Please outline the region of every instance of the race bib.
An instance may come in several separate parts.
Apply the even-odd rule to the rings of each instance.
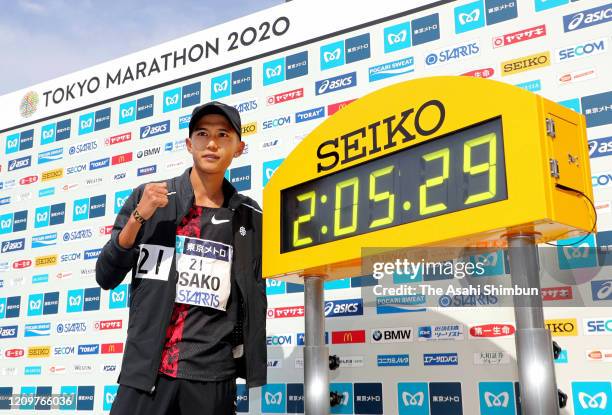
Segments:
[[[152,279],[164,281],[168,281],[171,266],[174,253],[174,248],[160,245],[145,244],[141,244],[140,249],[137,269],[135,277],[138,278]]]
[[[227,303],[231,290],[231,270],[233,246],[213,241],[192,237],[178,236],[176,238],[176,267],[177,273],[176,296],[175,301],[179,303],[213,308],[219,310],[225,311]]]

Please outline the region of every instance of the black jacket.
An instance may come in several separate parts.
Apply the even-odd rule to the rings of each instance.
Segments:
[[[133,248],[124,250],[118,243],[118,236],[141,198],[145,184],[138,186],[127,200],[116,218],[110,239],[103,248],[96,263],[96,281],[105,290],[114,288],[122,282],[128,271],[132,270],[131,294],[127,338],[118,383],[150,392],[154,391],[167,329],[169,324],[176,294],[176,276],[174,251],[177,227],[194,203],[195,198],[190,179],[191,167],[181,175],[166,181],[169,192],[177,192],[170,196],[168,205],[163,208],[158,208],[154,215],[141,227]],[[239,377],[245,378],[248,388],[265,385],[267,370],[266,327],[266,314],[267,304],[265,284],[261,276],[262,213],[258,204],[246,196],[239,194],[228,181],[224,180],[224,194],[231,194],[228,205],[233,213],[232,226],[234,234],[234,255],[231,271],[242,296],[243,324],[243,356],[236,359]],[[173,254],[168,279],[133,278],[139,266],[140,244],[160,245]]]

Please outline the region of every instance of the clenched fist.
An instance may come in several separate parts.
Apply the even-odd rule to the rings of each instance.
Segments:
[[[150,183],[145,185],[143,194],[136,208],[142,217],[146,220],[153,216],[157,208],[167,206],[168,202],[168,197],[167,195],[168,191],[166,182],[161,182],[159,183]]]

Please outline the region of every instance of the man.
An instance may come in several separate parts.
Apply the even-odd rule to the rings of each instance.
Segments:
[[[245,378],[248,388],[266,384],[267,359],[265,326],[267,302],[261,272],[261,238],[262,212],[255,201],[237,192],[223,176],[232,160],[242,154],[241,123],[238,111],[233,107],[214,101],[195,108],[192,114],[186,146],[193,158],[193,165],[180,176],[158,183],[142,184],[135,189],[117,216],[110,239],[103,248],[96,264],[96,280],[103,289],[112,289],[121,283],[128,271],[132,271],[131,295],[128,329],[121,371],[118,380],[120,385],[110,415],[201,414],[221,415],[234,413],[235,377]]]

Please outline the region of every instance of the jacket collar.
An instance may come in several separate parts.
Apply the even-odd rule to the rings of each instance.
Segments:
[[[195,197],[193,187],[190,178],[192,167],[190,167],[185,170],[183,174],[177,178],[178,183],[177,184],[176,189],[178,197],[177,200],[177,208],[178,212],[188,212],[195,201]],[[245,200],[245,196],[238,193],[233,185],[228,180],[224,178],[222,187],[227,207],[232,210],[235,210]]]

